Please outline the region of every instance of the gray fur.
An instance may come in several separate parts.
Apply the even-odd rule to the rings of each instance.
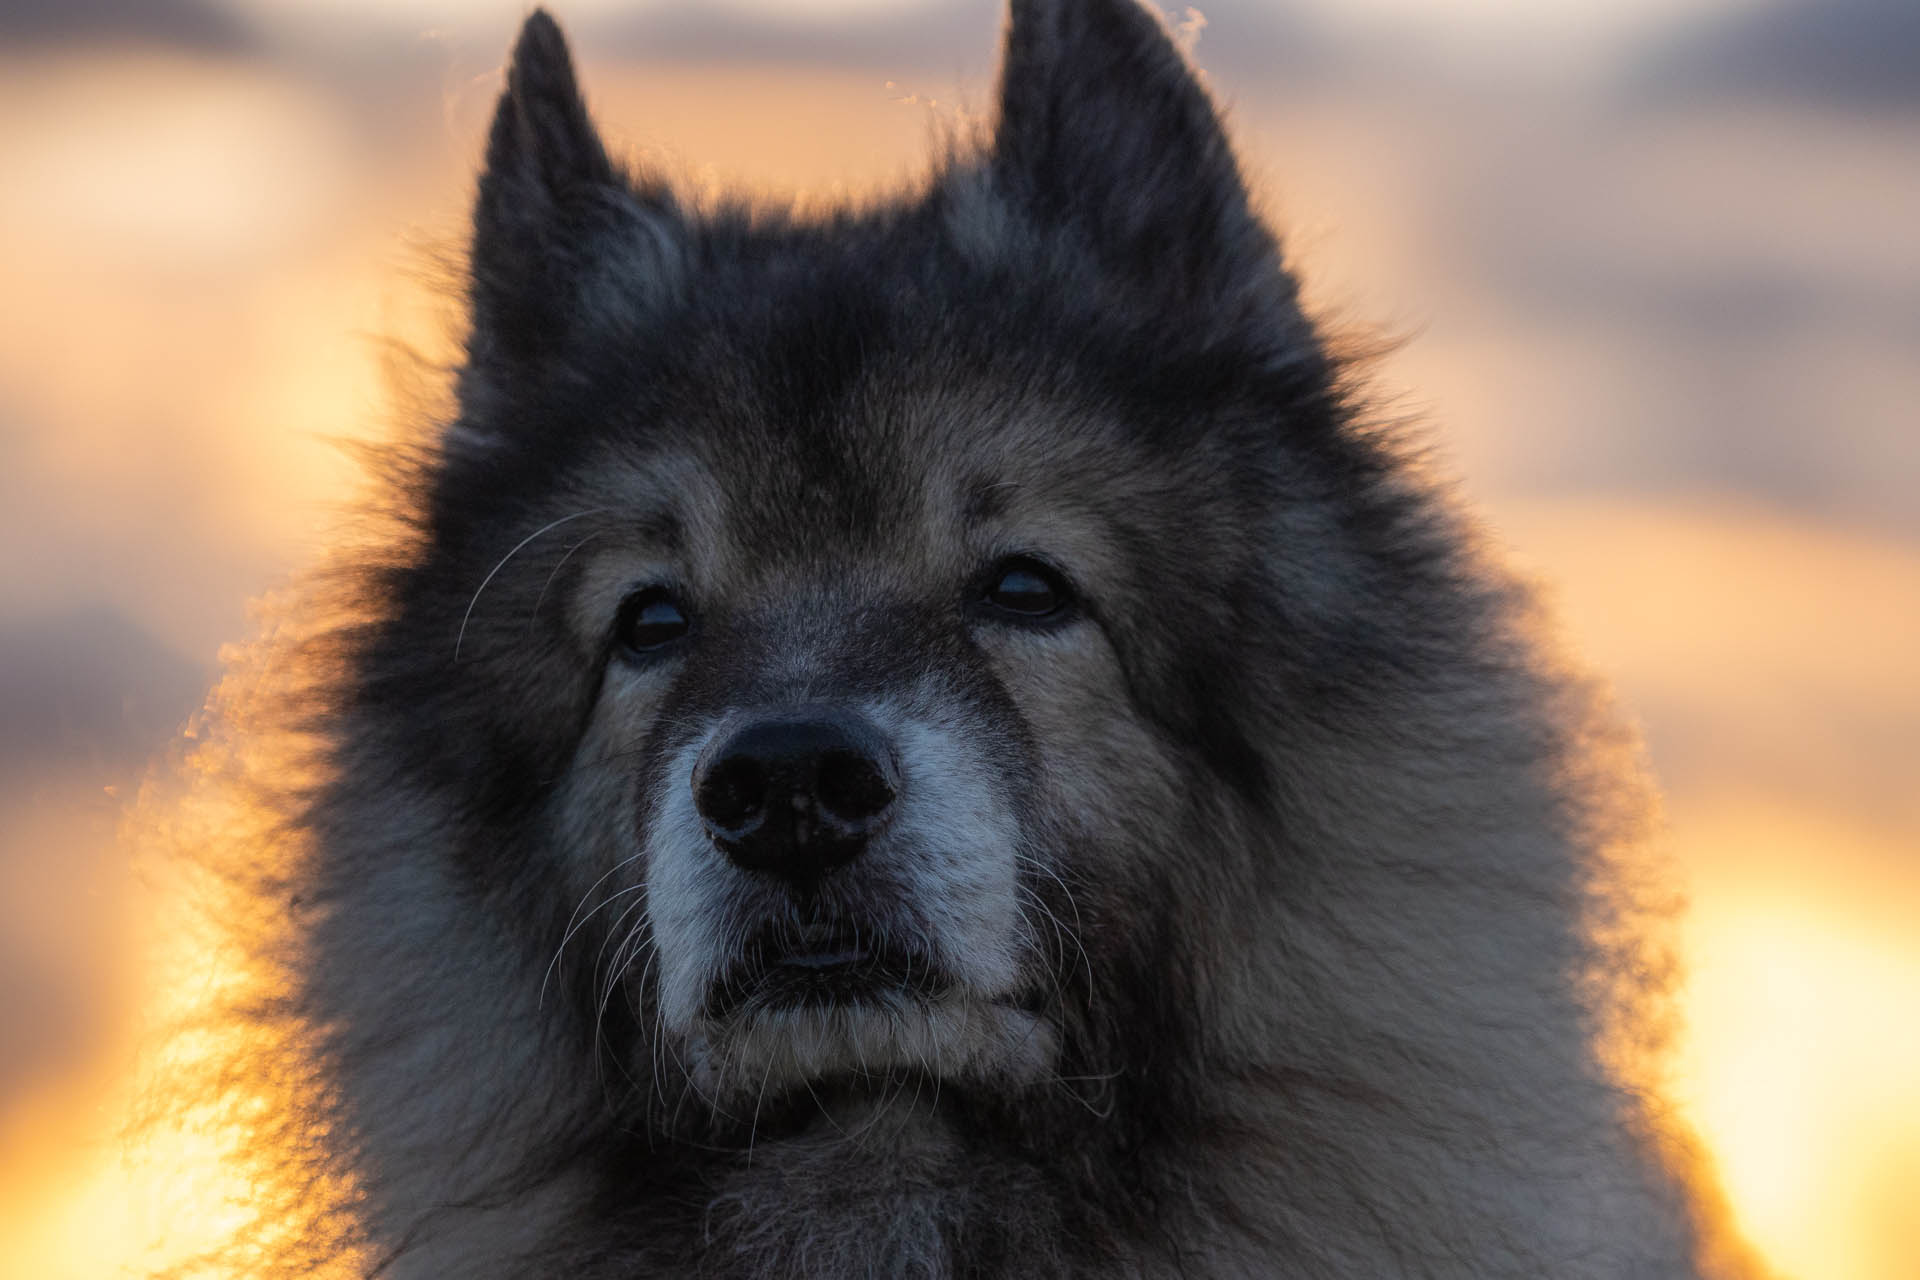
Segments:
[[[664,188],[620,174],[591,132],[557,27],[537,12],[521,37],[481,181],[460,415],[395,480],[403,533],[345,569],[338,626],[264,661],[295,682],[318,781],[282,798],[285,880],[257,889],[299,904],[272,957],[294,978],[285,1051],[306,1065],[280,1136],[325,1228],[283,1243],[289,1274],[342,1256],[389,1277],[962,1276],[1661,1278],[1701,1275],[1702,1223],[1681,1178],[1687,1147],[1645,1090],[1666,972],[1643,915],[1648,798],[1604,701],[1551,658],[1526,593],[1487,560],[1464,522],[1355,411],[1350,374],[1302,312],[1273,235],[1254,217],[1211,105],[1157,21],[1130,0],[1014,0],[998,134],[889,206],[802,223],[748,208],[687,216]],[[878,727],[900,761],[899,815],[809,900],[721,858],[695,811],[688,779],[717,734],[767,707],[847,707]],[[830,915],[918,958],[940,981],[818,1006],[713,1002],[755,930],[802,938]],[[1040,622],[996,613],[984,595],[1007,556],[1035,556],[1062,575],[1070,603]],[[614,628],[626,596],[664,583],[694,622],[661,652],[623,652]]]

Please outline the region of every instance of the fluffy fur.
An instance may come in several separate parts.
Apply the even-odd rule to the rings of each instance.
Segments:
[[[249,1246],[248,1271],[349,1269],[394,1277],[930,1276],[1679,1277],[1699,1274],[1701,1234],[1646,1081],[1665,970],[1641,933],[1646,802],[1628,748],[1591,691],[1545,655],[1525,593],[1489,564],[1443,499],[1354,408],[1349,371],[1301,308],[1274,238],[1254,213],[1211,103],[1155,18],[1129,0],[1013,0],[995,133],[889,204],[801,220],[736,206],[702,211],[611,162],[584,110],[558,27],[540,12],[525,23],[489,140],[471,247],[471,329],[453,420],[393,470],[400,532],[352,554],[325,626],[266,659],[297,768],[234,731],[231,764],[266,779],[280,823],[249,851],[257,971],[282,976],[250,1010],[281,1089],[255,1150],[293,1197]],[[723,857],[688,782],[743,719],[794,706],[858,718],[897,771],[892,822],[856,859],[802,888]],[[905,970],[752,968],[756,946],[805,958],[843,927]],[[996,604],[1010,564],[1043,566],[1057,606],[1041,615]],[[689,625],[666,645],[628,644],[636,599],[669,598]],[[230,691],[228,719],[244,731],[260,715]]]

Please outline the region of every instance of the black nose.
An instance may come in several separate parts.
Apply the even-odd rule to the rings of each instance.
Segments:
[[[809,708],[752,719],[714,741],[694,769],[692,784],[696,806],[715,845],[735,864],[804,882],[856,857],[890,817],[898,785],[892,755],[878,730],[864,719],[837,708]]]

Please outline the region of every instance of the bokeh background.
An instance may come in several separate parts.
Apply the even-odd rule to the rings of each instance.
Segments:
[[[1668,795],[1671,838],[1693,902],[1680,1093],[1719,1161],[1742,1225],[1781,1274],[1807,1280],[1911,1280],[1920,1273],[1920,2],[1889,0],[1213,0],[1169,15],[1206,70],[1316,304],[1342,321],[1408,339],[1378,370],[1383,400],[1429,423],[1442,456],[1517,560],[1549,581],[1571,638],[1638,714]],[[203,696],[223,644],[247,635],[247,602],[312,557],[356,475],[338,440],[381,436],[393,418],[382,364],[393,337],[432,345],[439,321],[424,268],[454,247],[519,0],[0,0],[0,1276],[104,1277],[220,1208],[117,1167],[114,1145],[137,1007],[154,999],[141,931],[154,906],[113,837],[121,802]],[[912,177],[937,131],[989,113],[1000,0],[556,0],[607,133],[624,154],[687,180],[826,198]]]

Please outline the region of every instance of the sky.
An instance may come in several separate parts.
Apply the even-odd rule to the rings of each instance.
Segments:
[[[1222,0],[1186,24],[1253,178],[1316,307],[1334,323],[1402,340],[1374,375],[1381,409],[1417,420],[1500,546],[1542,583],[1571,641],[1632,709],[1667,795],[1670,845],[1692,903],[1681,1093],[1717,1155],[1743,1225],[1783,1274],[1810,1280],[1907,1280],[1920,1238],[1920,671],[1920,168],[1920,24],[1910,0],[1628,0],[1622,3]],[[194,706],[257,598],[318,553],[357,482],[340,440],[381,436],[391,421],[390,342],[436,343],[447,317],[423,279],[458,244],[479,143],[519,4],[441,0],[0,0],[0,484],[0,735],[0,1242],[0,1273],[88,1277],[168,1214],[99,1172],[137,1008],[151,997],[140,948],[152,905],[113,839],[121,803]],[[820,201],[911,177],[932,134],[988,102],[998,8],[993,0],[740,0],[726,7],[557,0],[606,131],[624,155],[698,186],[739,183]]]

